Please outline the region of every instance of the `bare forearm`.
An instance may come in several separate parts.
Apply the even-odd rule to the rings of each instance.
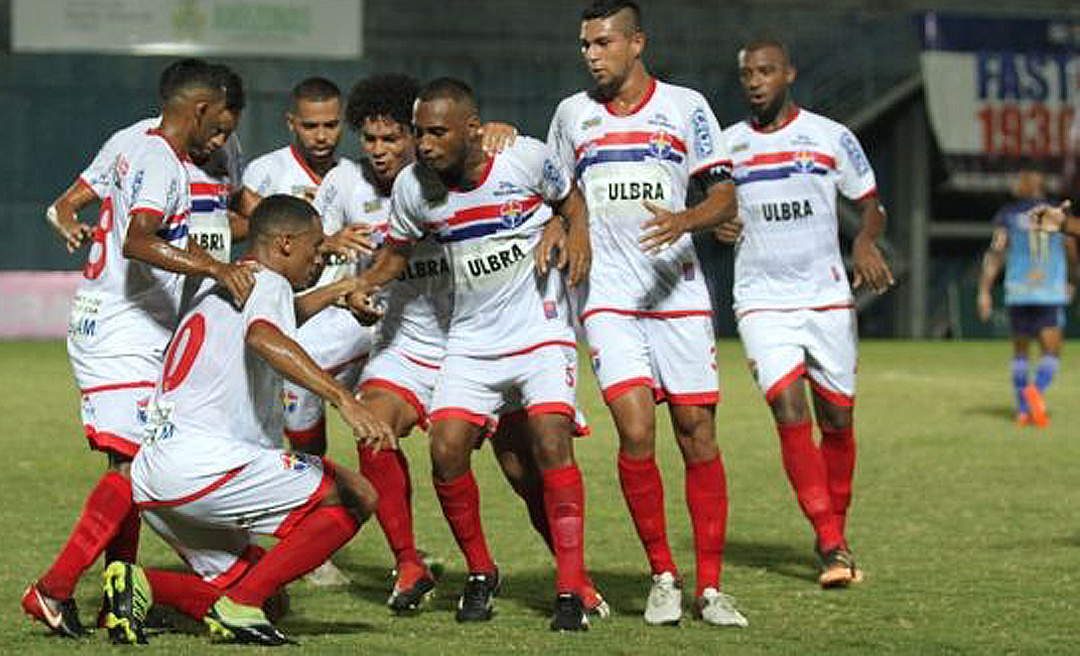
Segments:
[[[391,245],[385,245],[378,253],[373,263],[359,278],[358,288],[367,291],[378,288],[399,276],[404,272],[410,247],[406,245],[397,246]]]
[[[314,361],[303,348],[276,328],[266,324],[257,323],[248,330],[246,342],[254,350],[278,372],[294,383],[305,387],[336,407],[340,407],[348,391]]]
[[[356,289],[356,278],[345,278],[324,286],[311,290],[299,295],[295,299],[295,307],[297,322],[300,326],[313,316],[327,307],[335,303]]]
[[[983,261],[979,283],[979,291],[983,293],[989,293],[997,279],[1004,265],[1004,255],[1001,251],[995,250],[989,250],[985,255]]]
[[[129,233],[124,243],[123,253],[125,257],[143,262],[160,269],[180,274],[213,277],[218,269],[219,263],[201,249],[184,250],[173,246],[156,236]]]
[[[681,220],[686,232],[696,232],[716,228],[723,224],[736,219],[738,207],[733,183],[716,183],[710,187],[704,200],[698,204],[681,212]]]

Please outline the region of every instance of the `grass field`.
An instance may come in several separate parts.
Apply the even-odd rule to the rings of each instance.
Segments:
[[[293,612],[281,625],[303,645],[289,653],[470,654],[534,653],[657,654],[1074,654],[1080,652],[1080,476],[1080,350],[1068,344],[1060,375],[1048,397],[1054,421],[1048,430],[1022,429],[1012,425],[1007,343],[867,343],[862,345],[857,430],[860,452],[849,535],[868,582],[853,590],[825,592],[816,587],[811,533],[785,480],[769,415],[745,369],[739,344],[725,340],[719,347],[724,401],[719,413],[719,432],[727,467],[731,505],[723,585],[750,620],[750,628],[719,630],[685,618],[681,629],[645,627],[640,616],[648,586],[644,560],[621,497],[614,467],[614,431],[589,375],[583,375],[582,402],[595,434],[577,443],[587,487],[587,562],[615,613],[583,635],[554,635],[547,630],[554,571],[542,543],[531,532],[523,509],[503,483],[488,450],[473,456],[482,492],[486,531],[505,578],[495,620],[482,626],[458,626],[450,613],[463,579],[463,565],[431,491],[425,437],[416,434],[405,442],[416,483],[417,534],[421,547],[446,559],[447,574],[431,607],[416,617],[394,618],[384,607],[391,558],[376,523],[369,523],[335,560],[356,580],[351,588],[320,592],[302,583],[291,586]],[[22,615],[18,601],[24,586],[44,569],[56,553],[102,465],[102,456],[89,453],[80,434],[77,401],[62,344],[0,344],[0,446],[9,463],[0,479],[2,542],[0,561],[0,654],[116,653],[101,634],[79,644],[58,640]],[[682,570],[692,576],[692,542],[683,500],[681,464],[664,419],[658,452],[668,491],[669,534]],[[210,644],[202,628],[191,624],[185,632],[159,635],[140,653],[204,654]],[[89,571],[77,593],[84,621],[91,622],[99,601],[100,564]],[[173,565],[177,558],[145,529],[140,558],[149,565]],[[332,425],[332,456],[355,464],[349,441],[338,423]]]

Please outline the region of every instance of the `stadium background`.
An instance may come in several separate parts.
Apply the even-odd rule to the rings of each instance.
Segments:
[[[649,38],[647,65],[659,77],[703,91],[725,126],[743,117],[743,106],[734,68],[736,45],[752,35],[771,34],[788,41],[800,73],[794,92],[798,103],[850,125],[859,134],[872,160],[889,214],[888,248],[899,285],[886,297],[860,299],[861,334],[866,337],[958,338],[1006,335],[1004,316],[984,326],[974,317],[973,300],[979,255],[989,235],[989,218],[1005,193],[958,193],[947,186],[934,134],[928,129],[919,61],[922,11],[939,10],[1003,17],[1053,16],[1080,19],[1080,7],[1067,0],[1021,2],[832,0],[819,2],[759,1],[642,1]],[[575,46],[581,2],[542,2],[526,0],[369,0],[361,5],[361,57],[357,60],[218,56],[243,76],[249,100],[239,132],[248,159],[280,146],[287,138],[283,117],[288,89],[305,75],[324,74],[347,91],[358,78],[375,72],[401,71],[423,80],[443,74],[464,78],[479,92],[484,118],[511,122],[527,133],[543,138],[557,100],[589,83]],[[41,219],[43,208],[73,179],[108,135],[120,127],[154,113],[157,77],[169,57],[92,54],[13,54],[10,28],[12,0],[0,0],[0,142],[5,153],[0,162],[0,270],[71,270],[80,267],[84,254],[68,256]],[[731,250],[699,238],[704,261],[711,270],[719,335],[734,334],[730,306]],[[343,137],[342,153],[356,155],[356,140],[348,134]]]

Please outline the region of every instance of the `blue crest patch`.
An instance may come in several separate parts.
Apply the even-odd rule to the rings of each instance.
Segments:
[[[500,214],[502,218],[502,224],[508,228],[513,229],[520,225],[523,221],[524,211],[520,202],[514,199],[511,199],[500,207]]]
[[[853,167],[858,176],[864,176],[870,169],[870,165],[860,145],[851,133],[845,131],[841,136],[840,143]]]
[[[301,472],[309,469],[317,458],[304,453],[290,452],[283,452],[281,455],[281,462],[283,469],[288,471]]]
[[[703,109],[699,107],[694,110],[691,115],[691,121],[695,136],[694,145],[696,154],[700,158],[711,156],[715,152],[708,120]]]
[[[650,153],[657,158],[663,158],[669,156],[672,150],[672,137],[663,131],[657,131],[652,134],[649,141],[650,147]]]
[[[812,172],[814,165],[814,159],[812,153],[805,151],[800,151],[794,154],[794,164],[797,170],[801,172]]]

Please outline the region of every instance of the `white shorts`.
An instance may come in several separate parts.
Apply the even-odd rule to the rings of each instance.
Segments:
[[[305,454],[268,449],[259,454],[258,458],[237,469],[205,478],[197,492],[178,499],[167,500],[149,499],[134,480],[134,498],[143,518],[181,557],[203,579],[220,587],[226,587],[241,576],[254,561],[253,534],[263,534],[284,538],[299,521],[321,502],[333,484],[332,469],[319,458]],[[176,472],[179,487],[190,489],[196,476],[183,472]]]
[[[372,347],[374,332],[371,327],[361,326],[349,311],[331,306],[314,316],[299,328],[297,341],[319,366],[330,373],[344,386],[350,390],[354,388],[359,378],[360,372]],[[286,380],[284,384],[285,428],[290,433],[302,433],[311,431],[323,421],[324,407],[322,398],[303,387]]]
[[[716,359],[716,345],[710,316],[702,314],[674,317],[651,317],[613,312],[597,312],[587,317],[584,324],[594,371],[606,402],[610,403],[621,394],[636,386],[651,387],[656,401],[665,401],[673,405],[715,405],[719,399],[718,374]]]
[[[498,412],[507,412],[514,403],[526,409],[530,416],[551,413],[562,414],[572,420],[576,419],[576,347],[568,342],[558,342],[545,345],[524,353],[498,358],[477,358],[455,355],[447,356],[440,371],[432,402],[431,422],[449,418],[463,419],[481,427],[491,428]]]
[[[810,309],[749,311],[738,319],[738,328],[752,374],[769,402],[799,377],[806,376],[814,392],[836,406],[849,407],[853,405],[856,379],[857,349],[857,324],[854,309],[842,308],[815,310]]]
[[[162,362],[155,357],[130,355],[105,358],[70,358],[81,397],[81,417],[86,437],[92,449],[133,458],[142,444],[147,405],[152,397]]]
[[[392,345],[376,351],[364,367],[360,376],[359,389],[381,388],[389,390],[414,408],[419,418],[418,426],[424,430],[429,426],[428,416],[441,366],[441,362],[433,362],[413,356]]]

